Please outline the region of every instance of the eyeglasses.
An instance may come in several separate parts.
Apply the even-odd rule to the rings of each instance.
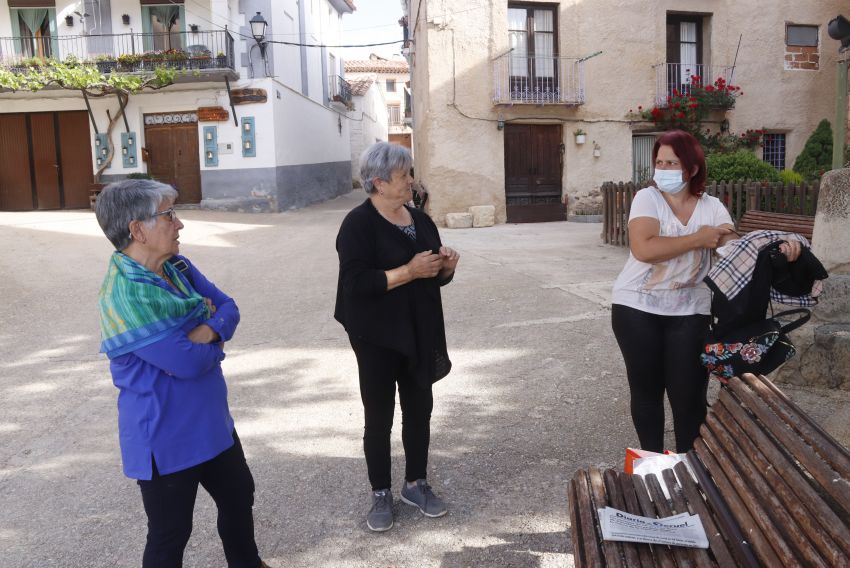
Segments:
[[[177,214],[173,207],[163,211],[154,213],[152,217],[162,216],[167,215],[170,221],[173,222],[177,219]]]

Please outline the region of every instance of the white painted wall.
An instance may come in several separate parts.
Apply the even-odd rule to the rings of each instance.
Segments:
[[[354,97],[355,106],[357,110],[352,114],[350,138],[351,142],[352,179],[359,179],[359,158],[363,151],[369,146],[377,141],[388,141],[388,129],[386,109],[386,103],[383,93],[377,84],[373,83],[364,95]]]

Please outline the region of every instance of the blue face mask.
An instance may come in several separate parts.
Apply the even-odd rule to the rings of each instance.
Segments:
[[[664,170],[656,169],[653,176],[654,181],[659,190],[663,192],[673,194],[677,193],[686,187],[687,182],[682,179],[682,170]]]

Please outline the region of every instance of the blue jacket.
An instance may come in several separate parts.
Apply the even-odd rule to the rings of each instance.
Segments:
[[[220,365],[225,355],[221,344],[195,344],[186,336],[195,326],[205,323],[218,333],[223,342],[231,339],[239,322],[239,311],[233,299],[222,292],[185,258],[189,266],[196,291],[213,302],[217,310],[210,319],[187,322],[184,327],[170,336],[133,352],[111,359],[110,366],[113,382],[118,389],[118,423],[124,473],[130,478],[148,480],[152,477],[152,456],[160,474],[164,475],[186,469],[211,459],[232,446],[234,425],[227,402],[227,389]],[[160,285],[173,293],[179,293],[162,280]]]

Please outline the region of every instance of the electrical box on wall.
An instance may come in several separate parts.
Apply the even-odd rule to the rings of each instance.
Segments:
[[[217,126],[204,126],[203,129],[204,155],[204,162],[206,167],[218,167],[218,152],[219,154],[217,139]]]
[[[218,150],[219,154],[233,154],[233,143],[230,142],[218,143]]]
[[[121,134],[121,144],[122,164],[124,168],[133,168],[138,165],[137,156],[136,132],[126,132]]]
[[[108,137],[106,133],[95,134],[95,144],[96,164],[98,167],[102,166],[109,152],[108,145]]]
[[[244,117],[241,119],[242,127],[241,125],[242,135],[242,153],[243,157],[256,157],[255,138],[255,128],[254,117]]]

